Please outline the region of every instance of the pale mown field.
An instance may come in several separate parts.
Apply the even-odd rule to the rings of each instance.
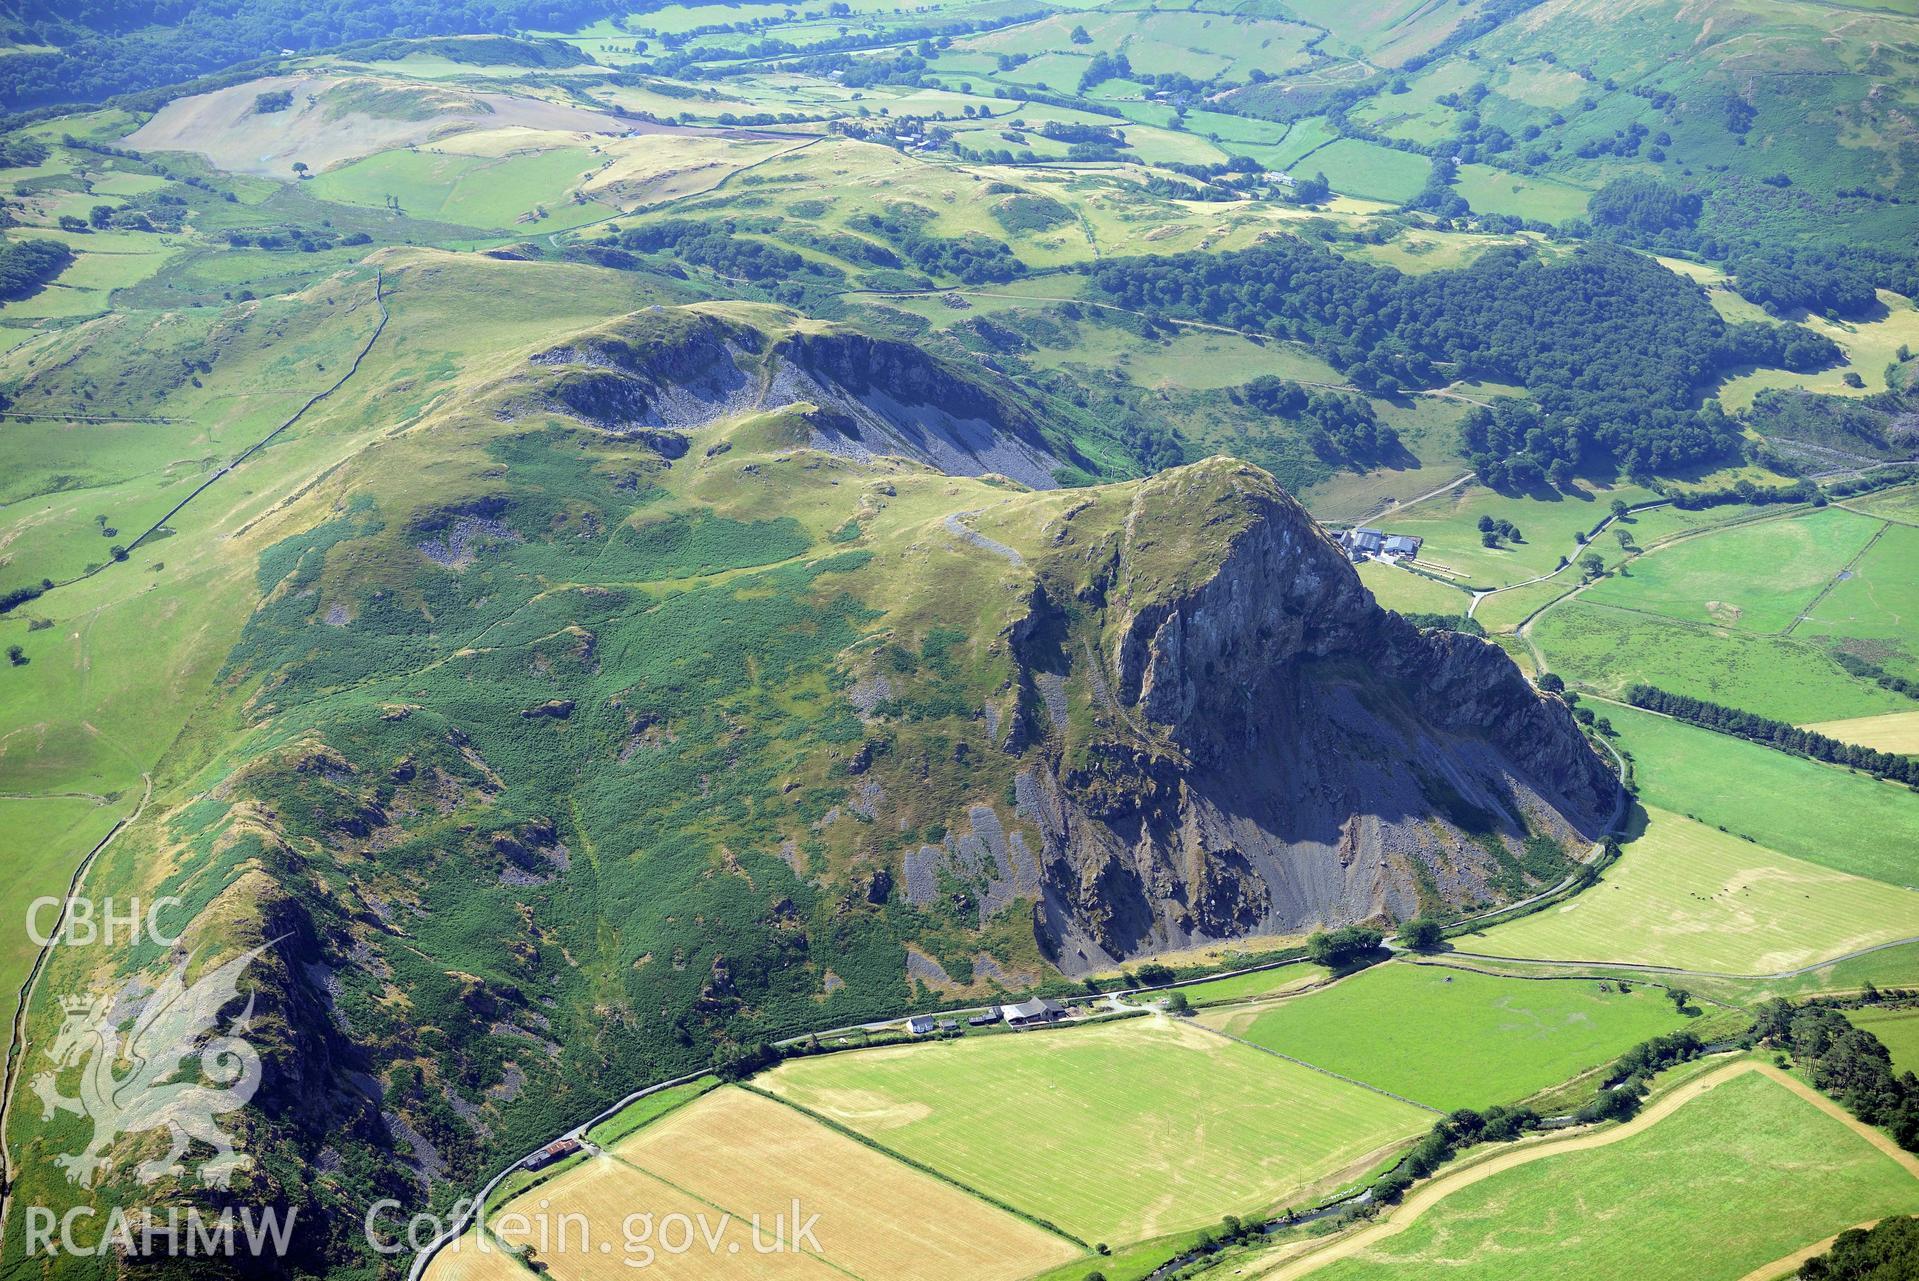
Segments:
[[[1432,1114],[1177,1021],[1155,1016],[1082,1029],[1044,1031],[790,1061],[760,1079],[763,1088],[1088,1241],[1115,1244],[1309,1200],[1313,1190],[1431,1124]]]
[[[781,1103],[729,1086],[693,1101],[514,1200],[488,1219],[493,1234],[514,1248],[531,1246],[533,1259],[560,1281],[590,1281],[637,1275],[683,1278],[821,1278],[851,1275],[871,1281],[941,1281],[949,1276],[1009,1281],[1084,1255],[1076,1244],[852,1139]],[[435,1260],[431,1281],[484,1281],[527,1273],[513,1257],[480,1249],[472,1238]]]
[[[1455,941],[1461,951],[1533,959],[1623,962],[1740,974],[1766,974],[1792,969],[1912,935],[1919,920],[1919,894],[1792,858],[1669,812],[1652,809],[1647,832],[1627,846],[1623,857],[1603,874],[1600,882],[1562,905]]]

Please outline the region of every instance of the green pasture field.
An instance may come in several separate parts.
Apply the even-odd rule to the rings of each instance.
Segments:
[[[70,319],[100,314],[111,310],[114,291],[135,285],[159,272],[179,249],[163,249],[152,252],[82,252],[54,281],[34,295],[0,306],[0,323],[34,320]]]
[[[1878,538],[1838,582],[1809,609],[1793,631],[1795,636],[1873,641],[1876,661],[1902,675],[1919,680],[1919,565],[1919,527],[1902,524],[1886,524]]]
[[[1578,570],[1568,570],[1542,582],[1500,591],[1481,599],[1472,616],[1492,635],[1511,635],[1527,617],[1571,592],[1578,586],[1580,579]]]
[[[1919,885],[1919,871],[1909,854],[1919,847],[1919,795],[1909,789],[1637,709],[1605,704],[1594,708],[1619,731],[1620,745],[1632,755],[1640,796],[1651,804],[1749,838],[1769,848],[1831,868],[1901,886]]]
[[[1440,94],[1465,92],[1478,78],[1477,70],[1470,63],[1447,61],[1408,81],[1407,92],[1376,94],[1358,105],[1354,114],[1367,123],[1391,136],[1421,143],[1434,143],[1449,135],[1455,127],[1456,111],[1435,101]]]
[[[1550,500],[1507,496],[1471,483],[1400,512],[1380,517],[1380,526],[1390,532],[1416,535],[1425,540],[1418,559],[1448,567],[1469,584],[1494,588],[1554,571],[1562,557],[1575,559],[1584,552],[1573,536],[1590,530],[1609,515],[1609,503],[1616,498],[1632,504],[1656,498],[1651,492],[1633,484],[1601,489],[1582,487],[1576,495],[1561,495]],[[1517,525],[1523,540],[1487,549],[1476,523],[1483,515]]]
[[[1583,188],[1555,180],[1518,175],[1483,164],[1468,164],[1460,167],[1455,189],[1478,213],[1498,213],[1555,224],[1585,216],[1591,192]]]
[[[10,1026],[20,991],[39,949],[28,933],[24,916],[28,904],[43,897],[64,898],[72,875],[82,858],[111,830],[115,822],[131,813],[141,799],[139,784],[111,797],[56,795],[29,798],[0,796],[0,862],[9,870],[11,903],[17,912],[0,945],[0,1022]],[[0,670],[0,692],[7,691],[9,678],[19,678],[24,669]],[[54,916],[49,910],[39,919],[38,930],[51,930]],[[0,744],[0,758],[10,747],[18,750],[23,744]]]
[[[1322,117],[1315,116],[1288,123],[1280,139],[1270,144],[1237,140],[1231,145],[1236,154],[1242,151],[1259,159],[1270,168],[1288,172],[1310,154],[1334,141],[1338,136]],[[1310,176],[1317,171],[1309,159],[1298,171],[1299,176]]]
[[[1783,519],[1756,521],[1701,537],[1685,539],[1635,558],[1627,570],[1596,582],[1582,595],[1585,601],[1749,631],[1775,633],[1788,629],[1812,601],[1868,546],[1883,527],[1882,522],[1830,506]]]
[[[1317,172],[1325,173],[1334,191],[1396,203],[1409,199],[1424,186],[1430,171],[1430,163],[1425,157],[1404,152],[1354,138],[1341,138],[1287,166],[1290,172],[1307,176]]]
[[[1512,1103],[1611,1060],[1638,1043],[1681,1026],[1686,1021],[1656,989],[1638,988],[1625,995],[1601,981],[1539,980],[1494,977],[1439,965],[1387,962],[1332,985],[1259,1009],[1213,1011],[1204,1020],[1238,1037],[1441,1110]]]
[[[1865,1008],[1845,1011],[1847,1019],[1856,1026],[1872,1032],[1889,1050],[1895,1072],[1919,1072],[1919,1007],[1906,1006],[1894,1008]]]
[[[0,590],[49,578],[61,581],[109,559],[111,546],[129,544],[220,466],[274,429],[312,395],[336,380],[378,321],[372,306],[346,286],[324,286],[298,327],[284,323],[299,305],[288,301],[261,305],[248,324],[228,331],[215,377],[197,388],[178,362],[179,345],[206,333],[217,313],[160,316],[137,312],[97,322],[56,376],[34,368],[30,353],[0,358],[0,375],[30,375],[13,393],[15,413],[50,414],[49,418],[11,418],[1,425],[12,469],[0,486],[0,533],[6,537],[6,561],[0,564]],[[85,380],[94,393],[83,411],[96,422],[51,416],[72,410],[66,379]]]
[[[1472,601],[1467,592],[1412,572],[1375,561],[1368,561],[1356,566],[1360,578],[1381,605],[1399,612],[1463,614]]]
[[[1549,669],[1605,695],[1618,696],[1636,681],[1794,723],[1863,716],[1906,709],[1910,700],[1846,673],[1820,646],[1792,637],[1773,636],[1679,622],[1629,610],[1584,603],[1583,598],[1556,605],[1529,625],[1525,634],[1543,654]]]
[[[1625,521],[1615,523],[1586,545],[1574,545],[1575,560],[1597,554],[1608,571],[1616,571],[1643,550],[1684,535],[1703,532],[1721,524],[1733,524],[1751,518],[1750,509],[1729,507],[1688,510],[1669,505],[1632,513]],[[1495,593],[1482,600],[1474,615],[1490,632],[1512,631],[1530,614],[1582,587],[1582,570],[1571,566],[1541,582]],[[1632,541],[1631,549],[1621,545],[1616,534],[1622,528]]]
[[[1118,1244],[1216,1221],[1224,1213],[1258,1214],[1298,1198],[1427,1127],[1431,1114],[1165,1017],[1151,1016],[1082,1029],[1060,1029],[790,1060],[758,1080],[763,1089],[869,1137],[874,1142],[1086,1240]]]
[[[577,205],[567,196],[600,161],[584,148],[564,146],[497,157],[410,150],[387,151],[323,173],[310,181],[315,195],[348,204],[380,208],[391,194],[408,214],[482,229],[506,229],[529,225],[545,231],[564,229],[608,216],[613,211],[597,203]],[[531,217],[539,206],[548,210],[547,219]]]
[[[1535,914],[1452,940],[1461,952],[1550,960],[1620,962],[1735,974],[1766,974],[1791,970],[1913,934],[1919,915],[1919,893],[1800,860],[1663,810],[1647,807],[1647,826],[1592,888]]]
[[[1807,1244],[1868,1219],[1919,1209],[1919,1181],[1842,1122],[1763,1074],[1752,1072],[1718,1083],[1641,1132],[1614,1143],[1555,1155],[1493,1174],[1444,1197],[1402,1231],[1373,1241],[1356,1256],[1311,1272],[1315,1281],[1405,1281],[1442,1275],[1470,1275],[1478,1281],[1529,1281],[1547,1275],[1559,1281],[1735,1281]]]

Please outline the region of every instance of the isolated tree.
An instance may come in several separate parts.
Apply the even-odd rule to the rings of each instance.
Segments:
[[[1691,997],[1689,990],[1682,988],[1673,988],[1668,990],[1668,995],[1677,1010],[1683,1013],[1689,1004]]]
[[[1596,554],[1588,554],[1580,559],[1579,563],[1584,577],[1589,580],[1596,579],[1604,574],[1604,561]]]
[[[1444,938],[1441,923],[1429,917],[1419,917],[1402,923],[1397,932],[1396,940],[1402,946],[1415,951],[1426,952],[1438,949]]]
[[[10,646],[7,651],[8,659],[13,666],[23,666],[29,663],[22,646],[15,644]]]
[[[1379,930],[1371,927],[1352,925],[1329,931],[1317,932],[1310,936],[1307,944],[1308,954],[1313,961],[1329,968],[1340,969],[1362,962],[1378,950],[1384,934]]]
[[[309,167],[304,161],[294,161],[291,167],[298,177],[302,179],[306,178],[310,172]]]
[[[1191,1003],[1183,991],[1174,990],[1168,997],[1166,1003],[1167,1012],[1177,1015],[1185,1015],[1191,1011]]]
[[[1082,25],[1076,25],[1072,30],[1069,37],[1072,43],[1079,45],[1084,45],[1092,43],[1092,38],[1086,28]]]
[[[1553,672],[1542,672],[1536,680],[1537,687],[1550,693],[1559,694],[1565,692],[1565,685],[1563,679]]]
[[[91,225],[97,229],[105,229],[110,225],[114,211],[114,207],[107,204],[96,204],[90,209],[88,217]]]
[[[1614,498],[1610,504],[1611,513],[1615,519],[1623,519],[1627,517],[1629,510],[1628,506],[1622,499]]]

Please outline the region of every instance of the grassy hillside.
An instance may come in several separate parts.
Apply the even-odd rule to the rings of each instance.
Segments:
[[[258,1163],[230,1194],[307,1216],[286,1275],[392,1275],[357,1230],[371,1201],[444,1211],[506,1164],[646,1083],[763,1063],[762,1041],[1031,992],[1111,987],[1160,939],[1181,971],[1291,954],[1309,928],[1502,902],[1548,889],[1589,845],[1528,774],[1585,747],[1574,714],[1629,757],[1646,817],[1595,884],[1453,943],[1499,975],[1396,963],[1341,980],[1305,964],[1181,988],[1211,1026],[1165,1017],[797,1060],[755,1080],[783,1103],[704,1078],[596,1128],[597,1152],[541,1186],[598,1214],[821,1201],[839,1220],[824,1250],[782,1262],[797,1276],[1143,1276],[1229,1214],[1257,1217],[1354,1185],[1447,1110],[1548,1093],[1682,1019],[1647,985],[1622,994],[1562,963],[1682,967],[1728,1028],[1759,997],[1911,984],[1912,945],[1837,959],[1911,934],[1910,792],[1596,699],[1644,682],[1899,752],[1911,747],[1918,404],[1917,16],[1906,2],[1563,0],[1194,6],[1053,0],[664,5],[363,0],[306,11],[245,3],[73,7],[0,21],[0,474],[0,842],[17,918],[82,867],[87,898],[171,898],[194,968],[274,940],[250,982],[263,1091],[237,1124]],[[1706,1267],[1691,1189],[1761,1225],[1735,1243],[1743,1272],[1825,1233],[1844,1198],[1896,1210],[1900,1191],[1778,1085],[1731,1081],[1628,1141],[1564,1158],[1655,1230],[1627,1234],[1597,1211],[1566,1258],[1597,1273]],[[1331,1270],[1527,1269],[1550,1206],[1491,1179]],[[1585,699],[1566,709],[1464,637],[1334,634],[1337,555],[1265,478],[1220,454],[1263,467],[1315,517],[1423,539],[1416,561],[1357,570],[1385,606],[1456,619]],[[137,1181],[151,1133],[115,1145],[100,1188],[79,1188],[57,1164],[85,1127],[18,1092],[4,1124],[10,1207],[204,1197],[190,1180]],[[16,1088],[36,1074],[71,994],[138,1000],[176,958],[154,942],[51,950],[13,1051]],[[1821,1151],[1820,1198],[1782,1214],[1777,1187],[1707,1170],[1704,1139],[1738,1129],[1774,1167]],[[1498,705],[1565,731],[1506,762],[1479,735]],[[517,1258],[460,1251],[435,1276],[525,1277]],[[7,1002],[42,954],[19,932],[0,945]],[[535,1251],[562,1281],[628,1270]],[[0,1268],[40,1271],[10,1213]],[[1325,569],[1295,597],[1268,588],[1294,562]],[[1297,639],[1297,684],[1261,684]]]

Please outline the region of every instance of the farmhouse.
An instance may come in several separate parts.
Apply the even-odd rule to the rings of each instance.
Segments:
[[[1366,527],[1355,527],[1337,532],[1336,540],[1353,561],[1359,561],[1375,556],[1416,557],[1423,541],[1416,536],[1390,535],[1379,530]]]
[[[1003,1005],[1000,1010],[1001,1015],[1010,1026],[1020,1027],[1053,1022],[1064,1016],[1064,1007],[1046,998],[1034,998],[1022,1003]]]
[[[521,1165],[529,1171],[537,1171],[581,1149],[581,1143],[575,1138],[563,1138],[554,1141],[526,1158]]]
[[[936,1022],[932,1016],[917,1016],[910,1019],[907,1025],[909,1033],[916,1035],[925,1035],[931,1033],[935,1030]]]

